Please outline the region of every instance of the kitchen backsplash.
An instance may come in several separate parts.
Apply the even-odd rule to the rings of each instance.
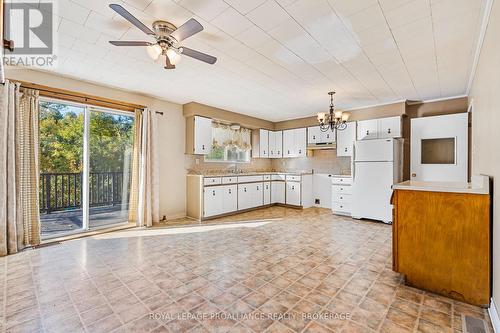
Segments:
[[[299,170],[313,170],[314,173],[337,174],[350,174],[351,170],[351,157],[336,157],[336,150],[315,150],[307,152],[313,156],[302,158],[292,158],[272,160],[273,169],[290,171]]]
[[[336,150],[315,150],[309,153],[309,157],[300,158],[268,159],[252,158],[250,163],[237,163],[238,170],[249,171],[295,171],[312,170],[316,173],[339,174],[350,174],[351,170],[351,157],[336,157]],[[185,155],[185,166],[187,171],[195,173],[214,172],[234,170],[236,164],[232,163],[204,162],[204,156],[193,155]]]

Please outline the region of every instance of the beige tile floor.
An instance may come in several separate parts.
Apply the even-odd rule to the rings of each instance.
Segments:
[[[275,216],[274,221],[173,228],[123,231],[87,238],[0,258],[0,272],[2,311],[1,329],[6,332],[297,332],[461,332],[461,315],[466,314],[489,321],[486,310],[403,286],[399,275],[391,271],[391,227],[381,224],[332,216],[328,210],[312,209],[301,211],[286,211],[284,218],[276,217],[276,209],[266,209],[252,214],[257,218]]]

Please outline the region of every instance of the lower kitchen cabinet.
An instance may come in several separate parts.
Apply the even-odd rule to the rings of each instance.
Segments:
[[[263,185],[263,192],[264,190],[263,197],[263,204],[266,205],[270,205],[271,203],[271,182],[265,182]]]
[[[204,192],[204,216],[207,217],[213,216],[221,214],[222,210],[223,210],[222,205],[223,201],[222,196],[222,186],[212,186],[210,187],[205,187]]]
[[[263,183],[249,183],[245,184],[238,184],[238,210],[243,210],[258,207],[263,205],[263,198],[264,200],[263,194],[264,192],[263,187]]]
[[[301,183],[299,182],[287,182],[286,187],[286,204],[291,205],[297,206],[301,206]]]
[[[277,203],[281,204],[285,204],[285,196],[286,192],[285,183],[284,181],[275,181],[271,182],[271,203],[273,204],[277,204]]]
[[[221,214],[224,214],[232,212],[237,210],[238,200],[238,198],[237,185],[229,185],[227,186],[222,186],[222,193],[223,205],[222,203],[223,210]]]

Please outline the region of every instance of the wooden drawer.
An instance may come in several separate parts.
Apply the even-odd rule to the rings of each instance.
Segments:
[[[333,195],[333,201],[339,203],[351,203],[351,195],[349,194],[338,193]]]
[[[208,178],[204,178],[204,185],[218,185],[222,184],[222,179],[219,177],[210,177]]]
[[[340,185],[344,184],[347,185],[351,185],[352,183],[352,178],[344,177],[332,177],[332,184],[336,184]]]
[[[287,175],[286,178],[287,181],[291,181],[300,182],[301,180],[301,176],[295,175]]]
[[[339,185],[335,185],[333,186],[332,187],[332,191],[333,195],[338,194],[352,194],[352,186],[345,186]]]
[[[238,182],[238,177],[236,176],[233,176],[229,177],[223,177],[222,180],[222,184],[234,184]]]
[[[278,181],[284,181],[286,178],[286,176],[282,174],[273,174],[275,175],[271,175],[271,180]]]
[[[261,175],[258,175],[254,176],[239,176],[238,178],[238,182],[241,183],[258,182],[262,182],[264,179],[265,178]]]
[[[334,213],[338,213],[336,212],[343,213],[350,213],[351,211],[351,204],[349,203],[343,203],[333,202],[333,209]]]

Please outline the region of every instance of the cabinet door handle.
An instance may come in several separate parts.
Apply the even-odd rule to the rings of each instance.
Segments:
[[[391,133],[391,129],[389,127],[387,133],[390,134]]]
[[[293,185],[292,188],[293,191],[295,189]]]
[[[205,150],[205,145],[202,145],[202,150]]]
[[[369,135],[369,130],[367,130],[366,133],[366,135]]]
[[[348,150],[348,148],[345,148],[345,152],[349,151]]]
[[[257,186],[257,190],[259,190],[259,186]]]
[[[278,150],[277,154],[280,155],[280,151]]]
[[[288,154],[290,154],[290,151],[288,149]]]
[[[299,154],[301,154],[301,150],[299,150]]]
[[[247,188],[245,186],[244,191],[245,192],[247,192]]]
[[[230,188],[229,190],[229,194],[233,193],[232,192]]]
[[[313,136],[313,140],[317,139],[315,138],[317,137]]]
[[[213,192],[213,196],[217,195],[215,193],[215,189]]]

